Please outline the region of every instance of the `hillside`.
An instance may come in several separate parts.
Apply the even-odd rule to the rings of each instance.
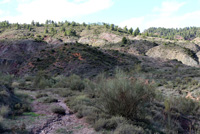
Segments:
[[[111,134],[144,134],[153,133],[166,134],[170,133],[193,134],[198,134],[200,131],[200,105],[199,101],[200,97],[200,43],[196,35],[178,40],[159,38],[165,36],[172,33],[169,31],[162,35],[158,29],[149,29],[143,33],[137,33],[126,28],[122,28],[112,25],[104,23],[94,24],[81,24],[74,22],[59,22],[47,21],[44,25],[37,22],[32,22],[32,24],[11,24],[5,21],[0,23],[0,129],[0,133],[51,134],[62,134],[66,133],[81,134]],[[181,29],[180,33],[184,32],[187,29]],[[190,30],[198,30],[198,28],[191,28]],[[159,36],[152,36],[157,32]]]
[[[200,33],[200,28],[198,27],[192,27],[178,28],[180,29],[176,28],[177,29],[173,28],[157,28],[154,27],[150,28],[144,31],[144,33],[150,36],[163,38],[167,39],[176,40],[192,40],[199,37]]]

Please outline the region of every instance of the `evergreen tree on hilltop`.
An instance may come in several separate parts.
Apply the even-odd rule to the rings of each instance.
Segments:
[[[138,27],[137,27],[133,34],[135,36],[136,36],[140,34],[140,31]]]
[[[132,26],[129,30],[129,33],[132,34],[133,34],[133,30]]]

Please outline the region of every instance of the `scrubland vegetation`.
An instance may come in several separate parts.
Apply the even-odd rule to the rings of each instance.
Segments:
[[[58,101],[55,97],[48,96],[48,92],[51,92],[65,98],[65,102],[74,114],[79,118],[83,118],[97,131],[105,133],[123,134],[132,133],[182,133],[184,132],[199,133],[199,121],[198,117],[200,113],[200,106],[199,102],[183,97],[168,97],[161,94],[156,89],[156,85],[147,83],[143,80],[131,77],[127,72],[117,69],[115,72],[114,76],[108,76],[105,74],[101,74],[91,80],[87,79],[83,79],[76,75],[72,75],[68,77],[62,76],[62,75],[54,77],[47,77],[45,73],[39,72],[36,76],[21,78],[15,82],[19,82],[25,79],[30,80],[31,84],[20,84],[15,87],[16,92],[21,89],[31,90],[38,93],[35,98],[42,99],[41,103],[54,103]],[[13,106],[7,105],[2,105],[0,110],[1,120],[5,120],[11,114],[22,114],[32,110],[26,108],[25,102],[29,103],[27,98],[22,103],[18,103]],[[64,115],[66,110],[59,106],[53,106],[51,109],[53,113]],[[13,107],[16,112],[10,111]],[[6,76],[5,79],[9,78],[12,76]],[[189,121],[193,119],[193,123]],[[18,98],[24,98],[23,96]]]
[[[112,24],[101,23],[89,24],[81,24],[74,22],[56,22],[48,20],[43,24],[34,21],[30,24],[11,24],[6,21],[0,23],[0,32],[1,42],[9,46],[7,50],[12,50],[18,46],[25,46],[15,50],[17,54],[13,55],[8,52],[0,58],[0,67],[3,71],[0,75],[0,132],[5,133],[39,133],[43,131],[47,133],[50,131],[49,127],[55,126],[53,133],[75,133],[88,127],[93,133],[112,134],[200,134],[200,105],[199,90],[200,86],[199,82],[200,72],[199,67],[194,67],[186,66],[176,59],[170,60],[155,59],[146,55],[149,50],[160,45],[164,49],[179,50],[193,59],[198,63],[198,46],[192,42],[193,48],[187,47],[187,41],[179,42],[176,40],[164,40],[159,38],[155,38],[155,33],[158,33],[157,37],[171,39],[175,39],[175,35],[185,35],[184,38],[188,40],[197,36],[198,32],[194,35],[185,34],[185,32],[198,30],[198,28],[193,28],[179,29],[179,32],[170,29],[167,35],[164,29],[151,28],[140,34],[139,28],[133,29],[121,28]],[[100,41],[104,43],[96,46],[88,43],[83,44],[78,42],[80,38]],[[100,38],[102,32],[105,39]],[[20,40],[25,41],[14,44]],[[63,40],[70,40],[68,43]]]

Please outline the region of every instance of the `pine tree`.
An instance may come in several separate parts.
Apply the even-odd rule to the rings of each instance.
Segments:
[[[82,25],[85,26],[83,27],[87,26],[85,22],[84,21]]]
[[[140,34],[140,31],[138,27],[137,27],[133,34],[135,36],[136,36]]]
[[[133,32],[133,30],[132,26],[129,30],[129,33],[132,34]]]
[[[20,26],[17,22],[16,27],[17,30],[20,29]]]
[[[128,41],[126,37],[124,37],[123,36],[122,41],[123,44],[127,44],[127,40]]]
[[[32,26],[36,26],[35,25],[34,19],[31,23]]]
[[[110,27],[111,30],[114,30],[114,24],[111,24]]]
[[[127,26],[124,27],[124,28],[125,33],[126,32],[128,31]]]
[[[49,21],[50,20],[46,20],[45,24],[48,25]]]
[[[90,25],[87,25],[86,29],[89,30],[90,30]]]
[[[61,27],[61,32],[65,32],[65,28],[63,27]]]
[[[44,33],[47,34],[48,33],[48,29],[46,27]]]

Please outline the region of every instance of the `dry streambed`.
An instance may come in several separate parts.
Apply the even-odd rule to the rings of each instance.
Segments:
[[[64,98],[61,97],[55,94],[53,94],[50,92],[48,92],[48,96],[49,96],[53,97],[57,99],[57,102],[47,103],[41,102],[43,101],[39,100],[43,98],[38,99],[35,97],[35,93],[36,92],[32,91],[32,96],[34,100],[31,105],[32,108],[34,113],[41,116],[37,117],[35,118],[37,118],[34,123],[33,122],[30,126],[26,126],[32,134],[57,134],[55,133],[62,134],[95,134],[96,132],[86,123],[85,123],[84,119],[79,119],[75,116],[76,115],[71,113],[69,108],[67,107],[65,101],[64,103]],[[62,107],[65,111],[65,115],[62,115],[53,113],[51,109],[54,106],[58,106]],[[24,91],[24,92],[28,92],[26,91]],[[28,91],[29,92],[30,95],[30,91]]]

